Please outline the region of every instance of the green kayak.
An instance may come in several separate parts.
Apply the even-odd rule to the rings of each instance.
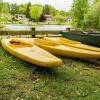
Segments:
[[[76,33],[63,31],[61,33],[64,38],[67,38],[73,40],[82,42],[82,43],[94,46],[100,47],[100,33],[93,33],[95,32],[91,33],[93,32],[89,33],[85,32]]]

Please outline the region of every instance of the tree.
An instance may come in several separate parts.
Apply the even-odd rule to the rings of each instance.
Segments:
[[[65,16],[67,15],[66,11],[62,10],[60,11],[60,15]]]
[[[65,21],[65,17],[60,15],[56,15],[55,18],[58,24],[60,24]]]
[[[85,15],[84,20],[84,27],[94,28],[92,29],[96,28],[100,28],[100,1],[96,2],[94,2],[94,4],[92,6]]]
[[[0,11],[1,15],[3,13],[9,13],[9,4],[5,2],[1,2],[0,0]]]
[[[88,9],[88,0],[74,0],[74,2],[72,8],[72,15],[73,21],[73,25],[78,28],[83,26],[83,22],[84,16]]]
[[[51,15],[56,16],[56,9],[55,8],[51,6]]]
[[[3,4],[2,2],[2,7],[1,12],[4,14],[8,14],[9,12],[9,4],[5,2]]]
[[[27,18],[31,18],[30,15],[30,11],[31,3],[29,2],[26,9],[25,14]]]
[[[0,14],[2,11],[3,3],[0,1]]]
[[[56,9],[50,5],[46,4],[45,6],[44,4],[43,10],[43,14],[46,14],[55,16],[56,14]]]
[[[31,5],[30,11],[30,15],[33,20],[38,22],[40,17],[41,17],[41,16],[43,12],[42,7],[38,5],[33,5],[32,7]]]
[[[47,4],[45,6],[44,4],[43,10],[43,14],[49,14],[50,15],[52,11],[51,10],[51,6]]]
[[[28,5],[26,4],[22,4],[19,8],[19,13],[21,14],[25,14],[26,10]]]
[[[10,19],[9,8],[9,4],[5,2],[0,2],[0,21],[2,21],[6,22]]]
[[[3,4],[1,0],[0,1],[0,24],[2,20],[1,16],[2,10],[2,6]]]
[[[15,4],[17,3],[14,3],[10,4],[9,8],[10,6],[10,12],[13,16],[14,15],[19,13],[19,5]]]

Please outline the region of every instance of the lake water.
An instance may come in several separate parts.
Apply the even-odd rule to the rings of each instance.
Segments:
[[[15,24],[5,24],[7,25],[3,25],[5,26],[4,29],[5,30],[17,30],[15,31],[22,30],[27,30],[27,31],[31,29],[33,27],[37,28],[35,29],[38,30],[67,30],[65,29],[71,26],[63,25],[45,25],[31,26],[25,25],[21,25],[17,24],[19,25]]]

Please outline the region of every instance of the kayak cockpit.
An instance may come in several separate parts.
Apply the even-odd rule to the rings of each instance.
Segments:
[[[19,39],[15,38],[17,39],[10,39],[9,41],[9,45],[16,48],[23,47],[33,47],[33,44],[27,42],[23,40]]]

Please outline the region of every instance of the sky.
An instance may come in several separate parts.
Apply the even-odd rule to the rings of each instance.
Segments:
[[[60,10],[64,10],[69,11],[72,5],[73,1],[74,0],[2,0],[5,2],[14,3],[18,3],[18,4],[30,2],[33,4],[43,4],[41,5],[49,4],[55,7],[56,9]]]

